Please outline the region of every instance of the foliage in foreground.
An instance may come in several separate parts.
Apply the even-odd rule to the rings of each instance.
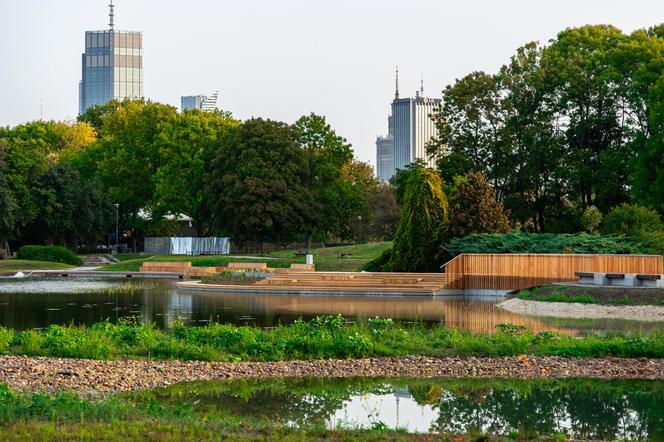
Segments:
[[[664,357],[664,333],[659,332],[649,336],[626,336],[619,334],[604,336],[570,337],[551,332],[535,334],[523,327],[503,324],[494,334],[475,334],[439,325],[427,327],[422,324],[402,325],[387,319],[376,318],[349,324],[340,316],[324,316],[308,321],[297,321],[291,325],[268,329],[212,323],[202,327],[187,326],[177,321],[169,331],[158,330],[153,324],[138,324],[125,320],[117,324],[102,322],[91,326],[64,326],[52,325],[45,330],[14,331],[0,328],[0,351],[37,356],[50,356],[97,359],[138,358],[219,361],[267,361],[417,355],[438,357],[456,355],[499,356],[511,356],[523,354],[586,357]]]
[[[24,260],[32,260],[54,262],[78,266],[82,265],[82,260],[70,250],[64,247],[58,246],[41,246],[32,245],[20,247],[17,253],[17,258]]]

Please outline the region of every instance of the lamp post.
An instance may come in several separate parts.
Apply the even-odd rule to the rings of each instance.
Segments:
[[[115,203],[114,205],[116,210],[116,227],[115,246],[115,252],[118,253],[119,235],[119,203]]]

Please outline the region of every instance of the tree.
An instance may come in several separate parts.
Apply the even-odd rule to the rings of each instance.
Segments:
[[[477,172],[467,173],[463,178],[457,178],[452,195],[449,200],[449,226],[447,232],[450,237],[463,237],[471,234],[486,233],[507,233],[510,229],[510,223],[501,203],[497,202],[494,189],[484,178],[482,174]]]
[[[581,221],[583,231],[590,233],[597,233],[598,229],[601,224],[603,216],[601,212],[594,206],[590,206],[585,209],[582,214]]]
[[[394,176],[390,180],[390,184],[395,188],[395,196],[397,204],[400,208],[402,206],[404,201],[407,187],[407,185],[412,175],[418,173],[418,169],[427,167],[425,161],[418,159],[413,163],[407,165],[405,169],[401,169],[397,170]]]
[[[154,178],[163,162],[160,153],[160,140],[164,130],[174,124],[177,117],[176,109],[171,106],[140,100],[126,100],[121,103],[113,103],[104,108],[104,112],[101,118],[100,138],[91,146],[70,159],[84,179],[98,179],[108,199],[113,203],[119,204],[122,223],[136,228],[138,221],[138,212],[143,209],[151,210],[156,187]],[[133,235],[135,248],[136,237]]]
[[[314,195],[307,185],[306,174],[307,160],[298,144],[298,133],[294,128],[284,123],[260,119],[250,119],[229,130],[227,135],[222,140],[212,162],[210,172],[206,178],[206,202],[211,208],[213,227],[218,233],[231,236],[238,241],[260,241],[273,240],[279,243],[303,231],[316,213]]]
[[[327,232],[343,237],[349,237],[351,230],[350,221],[360,214],[362,204],[358,186],[355,186],[344,177],[342,170],[348,168],[353,158],[353,152],[350,144],[333,130],[324,117],[312,113],[299,119],[293,126],[297,134],[297,142],[306,155],[307,165],[304,176],[305,184],[313,194],[306,230],[307,249],[310,247],[314,231]]]
[[[76,170],[65,162],[51,164],[43,175],[38,178],[40,191],[37,197],[39,204],[39,213],[35,220],[27,225],[22,235],[35,244],[43,243],[63,245],[74,249],[81,246],[94,247],[103,239],[103,234],[112,223],[112,215],[113,211],[111,205],[102,193],[96,181],[83,181]]]
[[[394,240],[394,244],[388,266],[388,270],[406,272],[439,271],[439,265],[436,258],[443,240],[448,220],[448,203],[442,191],[442,181],[435,171],[429,168],[422,167],[413,169],[407,185],[398,228]]]
[[[192,218],[199,233],[202,234],[207,230],[205,221],[209,214],[204,203],[205,174],[217,148],[230,129],[240,124],[228,113],[215,113],[190,110],[181,114],[170,124],[165,124],[155,142],[159,153],[160,165],[153,177],[155,188],[152,204],[152,215],[157,221],[167,214],[185,214]]]
[[[397,229],[399,218],[399,208],[396,202],[396,197],[395,188],[388,184],[384,183],[378,185],[372,192],[367,195],[367,202],[369,215],[368,226],[368,235],[371,239],[379,241],[385,241],[392,240]]]
[[[499,177],[495,168],[497,155],[500,155],[501,138],[500,133],[503,126],[503,115],[501,103],[500,85],[498,77],[481,72],[473,72],[443,90],[443,103],[440,111],[434,114],[434,119],[438,132],[438,137],[430,143],[427,149],[429,156],[440,159],[450,154],[455,154],[455,159],[460,161],[464,168],[481,171],[496,185]]]
[[[15,197],[9,178],[9,145],[8,141],[4,139],[0,139],[0,248],[3,248],[6,241],[12,237],[19,219],[19,205]]]
[[[659,215],[655,210],[632,204],[623,204],[612,209],[605,217],[602,228],[602,232],[606,234],[610,234],[633,235],[643,233],[659,232],[664,231],[664,225]]]

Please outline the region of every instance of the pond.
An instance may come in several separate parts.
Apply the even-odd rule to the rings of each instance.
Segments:
[[[190,412],[203,415],[220,414],[230,416],[268,420],[294,426],[321,425],[330,428],[387,428],[419,433],[465,434],[475,432],[496,435],[508,435],[515,431],[545,435],[564,434],[570,437],[589,439],[632,439],[657,441],[664,440],[664,381],[598,381],[587,379],[553,380],[459,379],[335,379],[313,378],[300,379],[239,380],[183,384],[130,395],[132,399],[157,401],[164,406],[185,408]]]
[[[51,324],[91,324],[104,320],[116,321],[120,318],[134,316],[166,329],[177,318],[190,325],[204,325],[210,321],[267,327],[290,323],[299,318],[307,320],[322,314],[340,314],[350,319],[377,316],[403,321],[422,321],[430,324],[439,323],[474,332],[492,333],[498,324],[507,323],[526,326],[535,332],[552,331],[568,334],[602,333],[619,330],[647,334],[664,328],[664,323],[606,320],[577,320],[531,317],[508,312],[496,307],[496,302],[503,299],[474,297],[458,298],[396,297],[344,297],[225,294],[209,292],[178,290],[171,281],[115,278],[30,278],[0,280],[0,325],[18,330],[44,328]]]

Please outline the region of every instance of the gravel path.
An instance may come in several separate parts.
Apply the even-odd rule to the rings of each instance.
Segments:
[[[516,298],[514,298],[497,304],[499,307],[510,312],[529,315],[581,319],[618,319],[655,322],[664,322],[664,306],[640,305],[610,306],[605,305],[559,302],[550,302],[523,300]]]
[[[440,359],[421,357],[377,358],[352,360],[295,361],[266,363],[211,363],[191,361],[146,361],[136,360],[102,361],[73,359],[41,358],[22,356],[0,356],[0,382],[24,392],[45,391],[51,392],[66,389],[76,390],[82,393],[96,393],[135,390],[165,386],[180,382],[248,377],[420,377],[444,377],[563,378],[576,377],[646,379],[664,379],[664,361],[655,359],[623,359],[613,358],[591,359],[548,357],[513,357],[493,358],[453,357]]]

